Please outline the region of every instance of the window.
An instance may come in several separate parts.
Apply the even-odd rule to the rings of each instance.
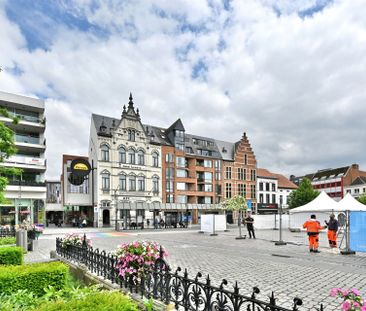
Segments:
[[[210,172],[204,172],[204,181],[207,182],[212,182],[213,174]]]
[[[179,143],[175,143],[176,150],[177,149],[183,151],[184,151],[184,144]]]
[[[261,194],[263,193],[259,194],[259,203],[264,203],[263,200],[263,194]]]
[[[354,193],[357,194],[359,194],[359,189],[357,187],[355,190],[354,188]]]
[[[138,179],[138,191],[145,191],[145,177],[143,176],[139,176]]]
[[[153,182],[153,193],[159,193],[159,177],[157,176],[153,176],[152,180]]]
[[[276,202],[276,195],[274,194],[272,194],[272,203],[275,204]]]
[[[266,183],[266,191],[270,191],[270,184],[268,183]],[[268,202],[267,201],[267,203],[268,203]]]
[[[256,171],[255,170],[251,170],[251,181],[255,181],[256,179]]]
[[[187,203],[187,196],[183,195],[177,195],[177,203]]]
[[[192,148],[190,147],[186,147],[186,153],[194,154],[192,153],[194,153]]]
[[[216,171],[215,174],[215,180],[217,181],[221,181],[221,172],[220,171]]]
[[[176,166],[179,167],[185,167],[185,158],[183,157],[176,157]]]
[[[101,174],[102,180],[102,190],[109,190],[110,188],[110,173],[107,171],[106,171]]]
[[[176,171],[176,175],[177,177],[186,178],[187,176],[187,172],[186,170],[178,169]]]
[[[226,198],[231,198],[232,194],[231,189],[231,185],[232,187],[231,183],[226,183]]]
[[[238,184],[238,193],[239,195],[244,197],[245,199],[246,195],[245,190],[245,185],[243,184]]]
[[[270,194],[266,194],[266,203],[270,203]]]
[[[259,191],[263,191],[263,182],[260,182],[259,185]]]
[[[101,147],[101,160],[104,161],[109,161],[109,149],[108,145],[104,144]]]
[[[182,183],[178,182],[177,185],[177,190],[186,190],[186,183]]]
[[[168,179],[172,179],[174,176],[174,168],[168,168],[170,167],[166,168],[166,178]]]
[[[275,192],[276,191],[276,187],[275,183],[272,183],[272,191]]]
[[[178,137],[184,138],[184,131],[179,130],[175,130],[175,136]]]
[[[119,186],[120,190],[125,191],[126,191],[126,175],[124,174],[122,175],[120,175],[119,180]]]
[[[135,151],[133,149],[129,149],[128,154],[128,160],[129,164],[135,164]]]
[[[243,168],[239,168],[237,169],[238,179],[240,180],[244,180],[244,170]]]
[[[247,165],[248,163],[248,158],[246,154],[244,156],[244,164]]]
[[[212,192],[213,191],[212,184],[205,184],[204,187],[204,191],[207,192]]]
[[[283,205],[284,201],[283,203],[283,195],[280,195],[279,197],[279,201],[280,205]]]
[[[174,186],[173,188],[174,184],[173,181],[166,181],[166,192],[173,192],[174,190]]]
[[[246,176],[247,172],[245,168],[244,171],[244,173],[243,178],[244,176],[243,180],[246,180]]]
[[[226,179],[231,179],[232,178],[232,174],[230,173],[232,172],[231,169],[233,168],[229,167],[226,167],[225,169],[225,173]]]
[[[256,198],[256,186],[255,185],[251,185],[251,198],[254,199]]]
[[[124,147],[120,147],[119,150],[119,162],[122,163],[126,163],[126,151]]]
[[[152,166],[155,167],[159,167],[159,156],[157,152],[153,152],[152,155]]]
[[[129,178],[129,191],[136,191],[136,176],[132,175],[130,175]]]
[[[204,167],[209,168],[213,167],[212,166],[212,161],[210,160],[204,160]]]
[[[169,153],[167,155],[166,153],[165,162],[168,163],[173,163],[173,158],[174,158],[173,154]]]
[[[174,202],[174,198],[173,194],[167,194],[166,197],[166,202],[169,203],[173,203]]]
[[[134,143],[135,139],[135,130],[133,130],[129,129],[128,132],[128,139],[129,141],[133,141]]]
[[[139,150],[138,153],[138,165],[143,165],[145,164],[144,157],[145,159],[145,154],[143,150]]]
[[[215,160],[215,170],[221,170],[221,161],[219,160]]]

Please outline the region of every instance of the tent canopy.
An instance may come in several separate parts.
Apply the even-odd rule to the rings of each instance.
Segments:
[[[336,211],[343,211],[344,209],[339,210],[339,203],[338,203],[332,199],[323,191],[315,198],[315,199],[308,203],[304,205],[290,210],[290,214],[295,213],[317,212]]]
[[[366,211],[366,205],[365,205],[361,203],[357,200],[349,193],[347,193],[345,197],[339,202],[337,203],[339,208],[343,211]]]

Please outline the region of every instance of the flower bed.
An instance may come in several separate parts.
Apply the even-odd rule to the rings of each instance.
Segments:
[[[124,244],[120,245],[118,249],[114,253],[118,258],[117,268],[118,268],[120,277],[131,279],[135,282],[144,274],[147,270],[152,268],[156,261],[160,256],[160,250],[161,248],[163,258],[169,256],[165,249],[156,242],[144,241],[135,241],[128,244]]]
[[[357,289],[353,288],[349,290],[340,288],[333,288],[329,294],[333,297],[339,297],[343,298],[343,302],[341,308],[344,311],[366,311],[366,301],[363,300],[360,293]]]
[[[84,238],[87,246],[92,246],[92,242],[91,239],[86,238],[86,236],[83,236],[78,234],[72,233],[74,234],[67,234],[62,240],[61,247],[66,248],[69,246],[82,246],[84,242]]]

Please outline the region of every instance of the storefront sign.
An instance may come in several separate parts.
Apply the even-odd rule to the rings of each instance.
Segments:
[[[278,212],[278,205],[277,203],[269,204],[262,203],[258,203],[257,210],[259,215],[260,214],[277,214]]]
[[[78,159],[74,159],[71,163],[71,167],[70,167],[72,175],[84,177],[88,175],[90,173],[91,169],[91,167],[88,161],[84,159],[80,158],[76,158]]]

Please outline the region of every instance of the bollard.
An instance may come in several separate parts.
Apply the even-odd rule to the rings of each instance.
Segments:
[[[16,245],[22,247],[25,252],[27,252],[28,248],[27,231],[22,229],[18,231],[16,231]]]

